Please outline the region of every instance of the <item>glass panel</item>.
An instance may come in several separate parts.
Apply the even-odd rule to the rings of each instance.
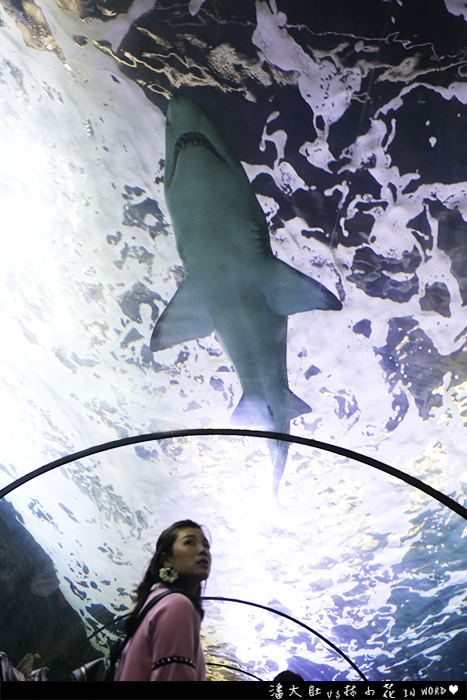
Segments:
[[[467,261],[465,8],[451,0],[436,0],[417,15],[410,4],[368,0],[315,2],[240,0],[230,4],[165,0],[85,2],[2,0],[0,7],[0,329],[0,413],[1,419],[0,488],[57,458],[123,437],[190,427],[261,427],[339,445],[391,464],[464,504],[466,491],[465,448],[467,405]],[[278,459],[262,440],[223,437],[169,439],[89,457],[43,476],[11,493],[0,506],[0,596],[0,646],[17,665],[30,652],[55,673],[84,636],[130,605],[130,596],[162,528],[187,513],[207,524],[213,534],[215,565],[206,594],[251,600],[286,612],[316,629],[344,651],[370,679],[465,679],[465,524],[461,517],[408,485],[348,459],[293,444]],[[220,601],[206,603],[205,638],[209,655],[269,679],[287,664],[310,677],[357,678],[343,658],[295,624],[267,611]],[[180,91],[188,100],[180,118],[189,122],[175,143],[165,146],[169,99]],[[74,661],[98,653],[108,636],[104,633]],[[285,270],[278,258],[314,281]],[[190,120],[197,108],[204,110],[195,127]],[[211,670],[227,678],[236,671]]]
[[[2,645],[16,660],[27,651],[40,654],[54,673],[86,628],[87,634],[131,608],[131,593],[143,576],[159,533],[172,521],[189,517],[205,525],[212,536],[213,568],[204,595],[238,599],[273,608],[269,611],[229,601],[207,601],[203,633],[208,663],[223,663],[249,672],[266,681],[288,666],[311,680],[360,679],[356,671],[330,645],[298,624],[303,623],[343,651],[370,680],[443,677],[461,673],[467,570],[462,544],[466,521],[417,490],[368,466],[291,442],[288,456],[293,467],[286,475],[280,504],[271,494],[271,464],[265,439],[207,435],[149,442],[96,455],[43,474],[12,492],[9,497],[30,532],[36,533],[37,543],[12,516],[12,505],[2,503],[9,540],[10,564],[6,568],[17,581],[24,578],[28,605],[37,609],[37,595],[56,607],[62,605],[70,620],[66,647],[57,636],[53,642],[37,637],[27,618],[15,625],[13,641],[5,631]],[[105,631],[92,643],[102,650],[116,636]],[[212,678],[230,678],[234,672],[211,667]],[[26,559],[16,562],[14,554],[20,547]],[[273,613],[273,609],[293,617],[297,623]],[[16,646],[18,637],[22,640],[21,653]],[[53,619],[42,605],[41,613]]]

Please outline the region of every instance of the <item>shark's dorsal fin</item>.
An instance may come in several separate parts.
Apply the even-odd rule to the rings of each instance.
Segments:
[[[205,302],[200,296],[195,285],[191,285],[189,279],[185,279],[155,325],[151,338],[150,347],[153,352],[168,348],[176,344],[207,336],[214,331],[214,322]]]
[[[283,316],[315,309],[329,309],[338,310],[342,308],[342,304],[336,296],[320,283],[305,275],[276,258],[271,257],[268,262],[268,273],[261,282],[269,306],[272,311]]]

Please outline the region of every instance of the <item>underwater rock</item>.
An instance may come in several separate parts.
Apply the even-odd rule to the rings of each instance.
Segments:
[[[362,289],[370,296],[388,299],[400,303],[406,302],[413,296],[418,293],[419,283],[417,275],[413,274],[421,262],[421,257],[416,247],[409,251],[404,251],[402,259],[390,258],[378,254],[368,247],[362,247],[356,251],[352,265],[352,274],[346,278],[355,284],[358,288]],[[391,273],[395,274],[403,272],[408,276],[405,280],[400,280],[391,276]]]
[[[6,654],[12,665],[17,667],[29,655],[34,655],[34,665],[48,668],[49,679],[58,673],[70,654],[86,640],[86,629],[78,613],[70,606],[60,589],[53,562],[22,524],[21,517],[10,503],[3,499],[0,503],[0,596],[2,603],[0,610],[0,650]],[[98,656],[91,644],[87,646],[74,657],[73,663],[77,666]],[[32,668],[27,675],[31,676]]]
[[[387,380],[392,388],[400,381],[413,397],[421,417],[425,420],[431,417],[431,409],[442,405],[443,401],[442,396],[434,390],[442,385],[446,373],[450,372],[450,386],[457,386],[467,379],[467,358],[466,345],[458,350],[446,356],[441,355],[425,332],[418,325],[417,321],[411,317],[392,318],[389,323],[389,329],[385,346],[375,349],[376,354],[381,356],[381,364],[386,373]]]
[[[447,286],[443,283],[436,282],[431,285],[427,285],[425,289],[425,295],[420,298],[420,306],[423,311],[435,311],[441,315],[448,318],[451,317],[450,306],[451,297]]]

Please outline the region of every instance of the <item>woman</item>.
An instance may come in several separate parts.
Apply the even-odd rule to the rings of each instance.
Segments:
[[[211,562],[210,545],[200,525],[190,520],[175,522],[161,534],[157,542],[156,549],[143,580],[138,587],[136,605],[127,622],[127,634],[131,635],[139,613],[150,600],[166,590],[178,591],[164,597],[151,608],[125,647],[115,677],[115,681],[204,681],[206,677],[204,656],[200,639],[200,624],[204,614],[201,605],[201,582],[209,577]]]

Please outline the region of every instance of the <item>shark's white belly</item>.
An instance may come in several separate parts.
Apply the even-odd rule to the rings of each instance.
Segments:
[[[267,222],[242,166],[208,115],[188,98],[178,95],[171,99],[167,115],[165,192],[179,253],[182,259],[186,278],[156,324],[151,340],[151,349],[155,351],[215,333],[233,364],[243,389],[243,396],[232,417],[239,423],[248,426],[255,425],[285,433],[289,432],[290,419],[312,410],[288,389],[286,358],[287,314],[315,309],[341,308],[340,301],[322,285],[275,258],[271,251]],[[276,444],[270,448],[274,464],[274,490],[276,494],[287,456],[287,443]]]
[[[184,262],[190,267],[198,262],[206,266],[220,264],[230,255],[241,256],[242,265],[253,261],[259,250],[270,250],[268,229],[262,212],[245,175],[237,179],[232,179],[229,167],[201,148],[194,148],[192,153],[183,153],[183,161],[181,156],[171,185],[170,192],[166,192],[166,200],[170,213],[179,251]]]

